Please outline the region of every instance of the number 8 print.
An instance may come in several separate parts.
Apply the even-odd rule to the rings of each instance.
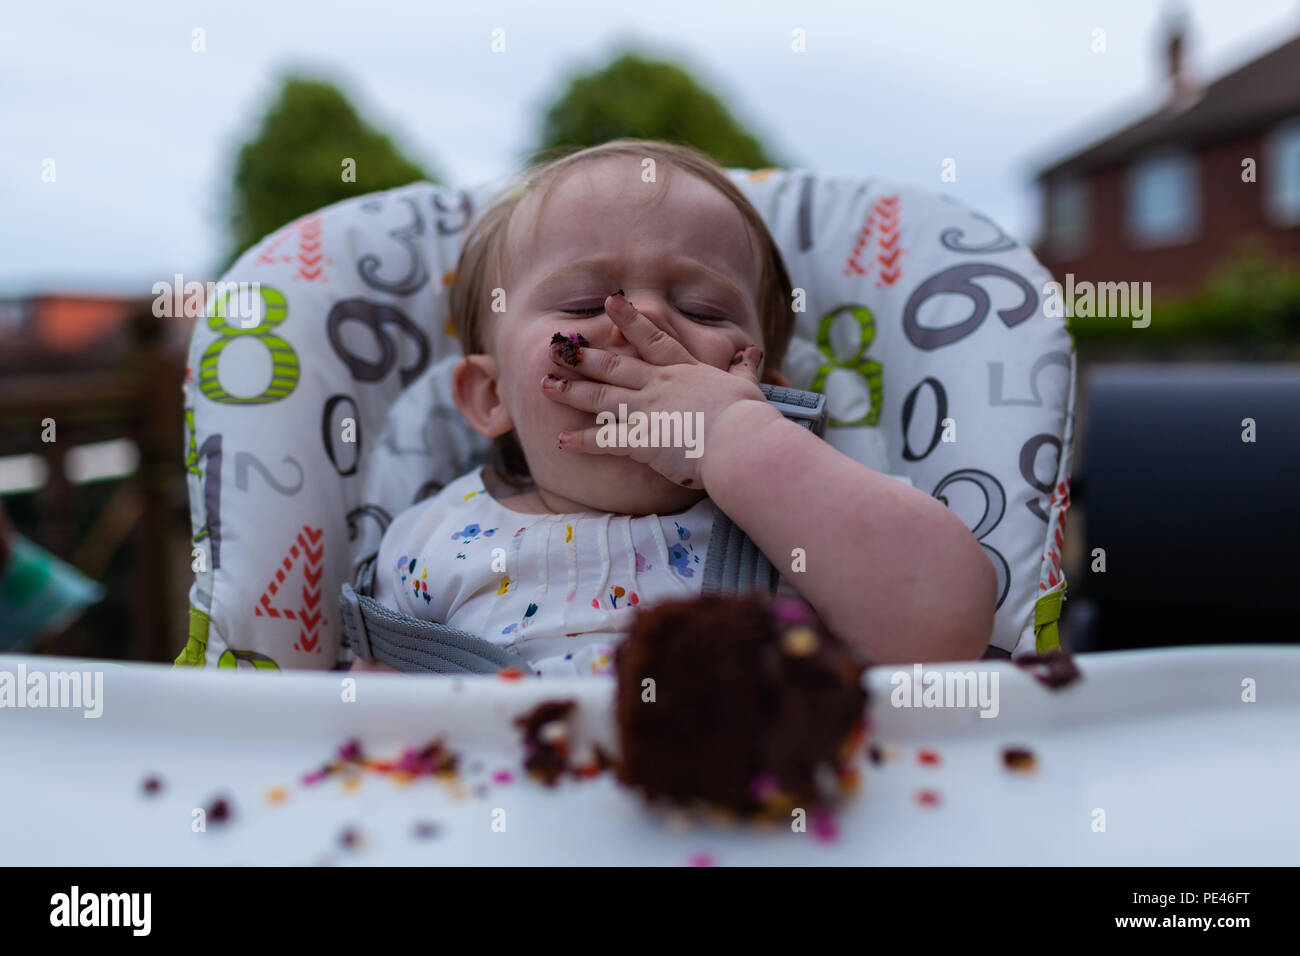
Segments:
[[[300,374],[298,357],[288,341],[272,332],[287,316],[287,304],[283,294],[276,289],[263,285],[258,288],[263,308],[261,321],[251,328],[227,324],[229,301],[237,292],[233,290],[224,297],[213,301],[207,327],[220,336],[207,347],[201,358],[199,368],[199,389],[204,396],[217,403],[243,405],[267,404],[282,400],[295,390]],[[232,395],[219,382],[219,364],[222,351],[238,337],[251,337],[262,342],[268,349],[272,364],[270,381],[262,393],[249,397]]]
[[[882,405],[883,383],[882,364],[865,356],[875,337],[874,316],[865,305],[842,305],[825,315],[819,325],[817,347],[829,361],[818,369],[810,390],[824,394],[828,377],[833,370],[842,369],[858,373],[867,385],[870,399],[870,407],[865,415],[853,421],[842,421],[832,416],[827,423],[831,426],[877,425]],[[830,340],[830,334],[836,318],[846,311],[858,322],[859,341],[856,353],[849,359],[838,359]]]

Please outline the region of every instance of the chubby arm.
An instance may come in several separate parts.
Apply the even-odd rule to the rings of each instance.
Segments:
[[[595,428],[558,435],[560,447],[581,453],[627,455],[684,487],[702,488],[783,572],[795,547],[806,552],[807,570],[786,577],[835,632],[858,647],[875,664],[978,658],[992,635],[997,576],[989,558],[958,516],[931,496],[863,466],[784,417],[766,401],[757,383],[763,354],[753,345],[736,354],[727,370],[705,364],[617,293],[606,299],[606,312],[638,352],[634,357],[587,346],[577,358],[552,353],[555,364],[581,371],[577,378],[542,382],[541,391],[551,399],[594,414],[625,405],[633,411],[673,410],[685,395],[703,423],[702,453],[694,459],[670,447],[611,448]]]
[[[934,498],[856,462],[761,401],[740,401],[725,409],[709,432],[709,445],[702,464],[703,483],[718,507],[746,532],[836,633],[850,641],[874,663],[956,660],[980,657],[992,634],[997,579],[991,561],[957,515]],[[806,555],[806,571],[789,573],[792,551],[798,547]]]

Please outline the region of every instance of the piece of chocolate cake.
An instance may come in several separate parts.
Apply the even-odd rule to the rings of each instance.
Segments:
[[[621,744],[620,781],[641,790],[650,800],[664,799],[679,805],[701,804],[745,816],[785,814],[798,807],[808,810],[828,806],[856,777],[849,764],[865,733],[867,695],[862,678],[865,665],[848,646],[826,630],[805,603],[754,595],[667,602],[638,612],[630,633],[615,649],[616,712]]]
[[[575,367],[582,361],[581,348],[588,348],[590,344],[581,333],[572,333],[567,335],[557,331],[553,336],[550,343],[557,351],[560,358],[565,364]]]
[[[531,776],[548,786],[555,786],[561,777],[568,775],[580,778],[595,776],[609,767],[612,762],[599,746],[577,739],[577,730],[574,720],[577,702],[573,700],[550,700],[542,702],[529,712],[516,718],[514,722],[522,730],[525,755],[524,768]]]

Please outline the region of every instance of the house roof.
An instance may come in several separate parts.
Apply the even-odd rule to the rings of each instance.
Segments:
[[[1202,88],[1194,102],[1180,107],[1172,102],[1114,134],[1041,170],[1038,175],[1039,179],[1067,172],[1074,173],[1119,163],[1144,150],[1166,145],[1188,146],[1213,141],[1219,141],[1256,130],[1291,116],[1300,116],[1300,35]]]
[[[112,365],[139,345],[132,323],[134,318],[151,312],[151,299],[143,297],[51,292],[20,298],[0,299],[0,373],[11,374],[24,370]],[[195,320],[188,317],[160,319],[165,348],[183,353]]]

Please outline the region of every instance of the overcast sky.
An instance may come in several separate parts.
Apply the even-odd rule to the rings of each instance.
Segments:
[[[250,135],[283,69],[300,68],[336,79],[364,113],[411,155],[452,185],[472,184],[515,170],[535,140],[542,105],[559,92],[568,73],[599,66],[624,47],[680,59],[787,163],[829,173],[869,175],[942,190],[988,213],[1019,237],[1031,239],[1038,226],[1033,171],[1156,106],[1162,93],[1161,0],[872,0],[836,3],[801,0],[492,3],[397,0],[286,2],[131,0],[0,2],[0,295],[59,290],[139,291],[179,270],[191,278],[209,278],[224,246],[221,202],[236,147]],[[1191,68],[1202,77],[1215,77],[1300,32],[1300,0],[1188,0]],[[506,29],[507,52],[490,52],[491,30]],[[944,158],[957,160],[957,182],[939,182]],[[793,29],[806,30],[807,53],[791,52]],[[206,31],[206,53],[191,52],[193,29]],[[56,182],[40,181],[45,158],[56,160]],[[1094,29],[1105,30],[1106,52],[1091,53]]]

